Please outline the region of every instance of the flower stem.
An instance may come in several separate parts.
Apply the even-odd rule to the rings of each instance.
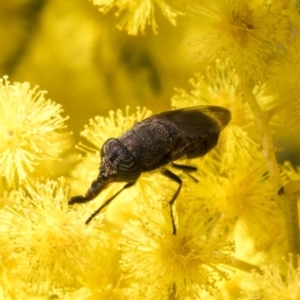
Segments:
[[[241,82],[242,92],[251,109],[256,121],[258,130],[260,135],[263,149],[263,156],[266,161],[270,176],[274,189],[277,192],[282,187],[281,180],[277,160],[275,154],[272,137],[271,134],[268,122],[267,114],[262,111],[258,103],[249,86],[245,83]]]
[[[254,270],[259,274],[263,275],[262,274],[262,271],[260,267],[247,262],[239,259],[237,258],[232,258],[230,263],[227,265],[237,269],[246,272],[250,273],[251,272]]]
[[[274,189],[274,195],[277,205],[282,211],[285,222],[288,237],[289,247],[289,251],[293,254],[300,254],[299,235],[299,230],[297,210],[297,202],[293,201],[288,201],[284,195],[278,196],[277,192],[279,191],[282,186],[280,174],[277,161],[275,154],[273,142],[269,125],[268,123],[269,119],[269,114],[261,109],[249,85],[241,79],[241,89],[243,94],[251,109],[256,121],[257,127],[261,140],[263,151],[262,153],[265,160]]]
[[[298,266],[298,258],[300,246],[300,239],[299,241],[300,234],[298,220],[298,201],[300,189],[300,181],[291,181],[283,187],[278,191],[278,195],[282,202],[287,204],[283,207],[285,216],[289,221],[290,226],[287,227],[288,233],[288,242],[290,247],[290,251],[293,255],[292,260],[294,267],[297,268]]]

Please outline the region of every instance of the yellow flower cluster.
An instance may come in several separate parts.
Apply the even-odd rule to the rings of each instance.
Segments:
[[[290,256],[289,258],[280,262],[266,265],[262,269],[262,275],[254,272],[246,278],[242,284],[244,288],[243,291],[243,297],[239,298],[242,300],[259,299],[272,299],[276,300],[289,299],[299,299],[300,295],[299,288],[299,278],[300,274],[299,272],[299,268],[295,269],[293,266],[293,260]],[[282,269],[287,273],[286,277],[281,274],[280,271]]]
[[[203,1],[196,2],[192,5],[192,9],[197,16],[205,23],[200,35],[191,42],[199,48],[199,59],[202,61],[212,61],[216,58],[223,60],[228,58],[229,62],[229,66],[247,78],[256,79],[265,78],[266,69],[272,57],[280,52],[278,44],[288,48],[292,32],[292,25],[290,19],[281,5],[275,2],[271,3],[267,1],[228,0],[220,1]]]
[[[30,174],[35,171],[39,172],[39,176],[43,175],[47,175],[47,164],[53,161],[58,161],[61,153],[69,146],[65,122],[67,118],[61,117],[62,109],[61,105],[57,104],[50,100],[45,100],[45,92],[38,91],[38,87],[31,89],[29,83],[20,83],[10,84],[7,77],[0,80],[0,117],[1,121],[0,126],[0,170],[1,176],[7,180],[8,185],[18,186],[29,176],[35,178]]]
[[[174,25],[176,25],[176,20],[177,16],[182,14],[179,10],[174,8],[167,3],[171,1],[154,0],[156,1],[150,0],[145,1],[143,0],[124,0],[120,1],[92,0],[92,1],[99,9],[101,11],[105,13],[114,8],[117,9],[117,14],[118,16],[123,14],[123,19],[118,23],[118,28],[125,30],[132,35],[137,35],[139,32],[144,33],[147,25],[151,26],[154,33],[157,33],[158,26],[155,20],[155,11],[159,8],[164,16],[168,21]]]

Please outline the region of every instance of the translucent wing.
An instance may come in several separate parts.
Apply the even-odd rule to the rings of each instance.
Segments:
[[[168,111],[155,115],[144,120],[141,122],[155,122],[155,120],[163,119],[173,123],[177,126],[179,133],[174,142],[171,152],[169,153],[171,161],[175,160],[185,155],[189,158],[198,157],[205,154],[217,144],[220,131],[225,128],[231,119],[231,112],[225,108],[217,106],[199,106],[197,107],[186,108],[172,111]]]

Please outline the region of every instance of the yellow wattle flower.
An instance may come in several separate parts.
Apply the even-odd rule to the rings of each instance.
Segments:
[[[10,84],[6,75],[0,82],[0,174],[7,180],[8,184],[17,186],[30,176],[40,165],[48,161],[55,161],[59,160],[59,156],[69,143],[69,137],[65,130],[66,128],[65,122],[67,118],[60,115],[63,111],[61,106],[50,100],[45,100],[45,92],[38,91],[38,87],[30,88],[30,83],[18,83]]]
[[[224,63],[228,58],[231,71],[235,71],[240,75],[250,79],[255,79],[266,78],[266,72],[269,60],[276,53],[280,51],[278,45],[285,47],[289,47],[289,43],[292,33],[292,23],[284,9],[279,5],[265,1],[258,3],[254,1],[242,0],[228,0],[216,1],[202,0],[192,4],[191,9],[202,25],[199,29],[200,33],[198,37],[191,41],[192,44],[198,47],[199,61],[209,63],[217,58]]]
[[[24,283],[18,280],[12,279],[12,277],[7,269],[0,259],[0,299],[11,300],[17,299],[19,298],[30,299],[28,296],[24,287]]]
[[[92,0],[93,4],[99,7],[99,10],[105,13],[114,8],[118,9],[117,15],[123,15],[122,19],[119,23],[117,27],[120,29],[126,30],[130,35],[136,35],[139,33],[145,33],[146,26],[150,25],[154,33],[157,33],[158,26],[156,22],[155,15],[155,10],[159,8],[164,16],[168,19],[167,20],[175,26],[177,16],[182,14],[180,11],[174,8],[167,3],[169,1],[159,0],[124,0],[120,1],[110,0]]]
[[[242,282],[242,289],[244,297],[240,300],[262,299],[267,300],[296,300],[300,299],[299,281],[300,279],[300,269],[293,266],[293,259],[292,255],[287,259],[283,260],[280,264],[279,263],[271,263],[262,267],[262,274],[258,274],[257,272],[253,272],[253,274],[247,276]],[[295,258],[298,260],[299,265],[299,258]],[[283,273],[280,272],[284,269]]]
[[[223,222],[219,220],[217,213],[208,209],[205,205],[198,202],[188,203],[179,198],[181,204],[176,206],[177,223],[178,229],[176,236],[172,234],[169,205],[162,210],[159,204],[162,200],[156,199],[150,200],[151,206],[141,208],[138,220],[131,220],[125,226],[123,233],[124,237],[120,240],[122,258],[120,263],[125,277],[133,279],[137,284],[135,298],[154,299],[167,299],[170,294],[180,299],[199,297],[203,290],[213,294],[218,290],[217,285],[219,281],[228,280],[229,274],[221,265],[229,262],[234,249],[233,244],[225,239],[214,230],[214,226],[224,226]]]
[[[14,206],[4,208],[0,210],[1,223],[0,228],[0,242],[6,246],[1,248],[0,253],[1,260],[6,263],[9,273],[15,278],[25,283],[28,291],[36,295],[52,294],[59,290],[74,290],[80,287],[86,275],[86,270],[91,270],[99,256],[100,249],[106,248],[106,236],[105,232],[100,233],[102,227],[100,223],[95,220],[93,226],[85,226],[83,214],[69,208],[67,202],[68,189],[65,185],[63,178],[57,181],[49,181],[45,184],[34,183],[25,185],[26,189],[15,193],[15,202]]]

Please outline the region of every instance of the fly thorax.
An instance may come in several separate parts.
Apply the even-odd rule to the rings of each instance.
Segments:
[[[108,178],[113,177],[112,181],[129,182],[133,182],[137,180],[141,174],[141,170],[135,159],[120,142],[118,139],[109,139],[103,144],[101,152],[101,162],[100,171],[105,173]]]
[[[170,157],[169,153],[171,150],[178,132],[178,129],[175,124],[166,120],[153,120],[150,122],[144,122],[138,123],[130,130],[124,133],[120,139],[121,142],[137,161],[141,167],[143,172],[153,170],[170,162]]]

